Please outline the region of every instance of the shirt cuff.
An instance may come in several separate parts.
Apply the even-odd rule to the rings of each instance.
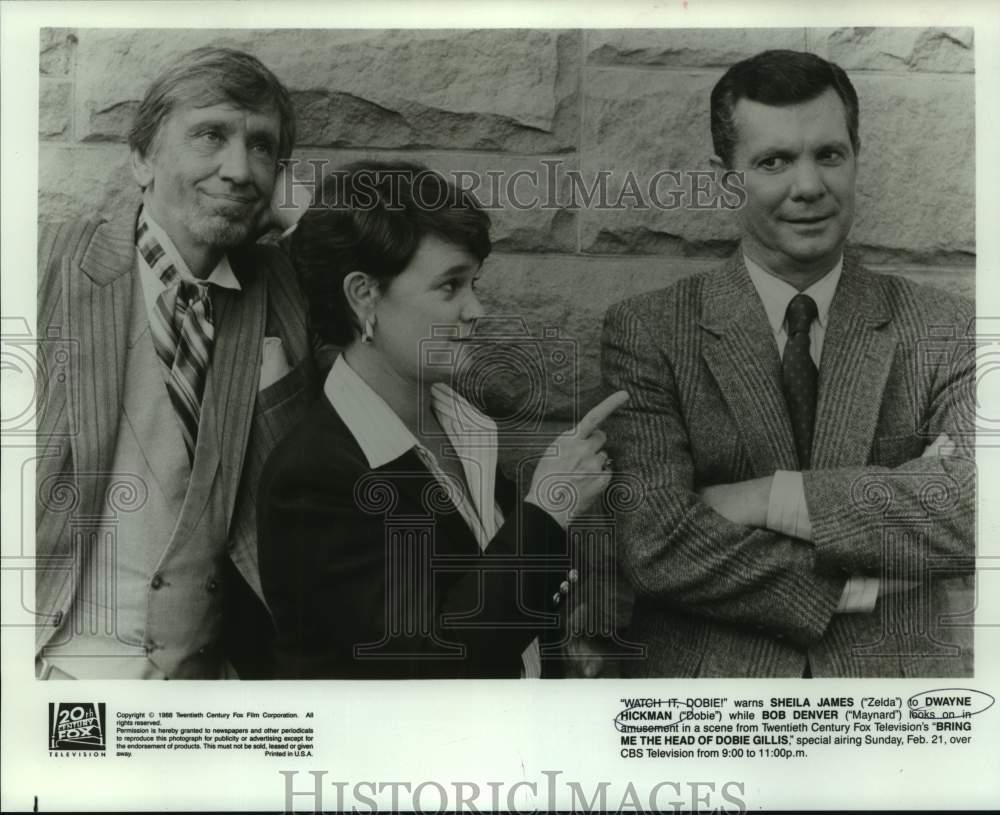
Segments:
[[[879,584],[879,578],[860,576],[850,577],[846,583],[835,613],[870,613],[874,608],[878,596]]]
[[[774,473],[769,496],[766,525],[768,529],[789,536],[812,541],[812,529],[805,498],[803,480],[800,472],[778,470]]]

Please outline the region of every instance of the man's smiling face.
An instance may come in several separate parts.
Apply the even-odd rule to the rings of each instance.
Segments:
[[[191,248],[225,251],[250,238],[256,220],[269,205],[275,182],[280,124],[279,114],[275,110],[254,111],[223,103],[203,107],[179,106],[165,118],[146,156],[133,153],[133,166],[137,181],[145,188],[144,204],[152,217],[166,232],[183,255]]]
[[[840,256],[853,221],[857,156],[851,146],[845,108],[837,93],[831,87],[812,100],[800,104],[777,107],[740,98],[733,111],[739,137],[733,153],[733,168],[745,172],[747,203],[742,212],[746,254],[776,275],[794,277],[828,272]]]

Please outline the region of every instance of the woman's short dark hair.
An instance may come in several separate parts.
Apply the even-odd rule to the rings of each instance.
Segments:
[[[727,167],[732,167],[733,156],[739,135],[733,114],[738,101],[745,98],[762,104],[780,107],[799,104],[813,100],[829,88],[833,89],[844,104],[848,134],[855,154],[859,153],[859,104],[855,89],[844,71],[837,65],[811,53],[786,50],[768,50],[735,64],[727,71],[715,86],[711,95],[711,128],[714,152]]]
[[[431,235],[465,249],[481,262],[490,254],[489,217],[470,193],[456,187],[443,176],[422,165],[408,162],[359,161],[334,171],[322,179],[312,205],[300,221],[291,241],[291,258],[301,278],[310,309],[313,328],[323,340],[345,347],[361,330],[343,292],[343,281],[350,272],[361,271],[376,279],[384,288],[410,264],[423,238]]]
[[[261,112],[274,109],[280,117],[278,160],[289,158],[294,147],[296,135],[296,118],[289,92],[276,76],[252,55],[234,49],[211,47],[202,47],[186,53],[159,75],[147,91],[137,111],[128,137],[130,148],[145,157],[148,153],[163,122],[177,105],[190,104],[200,107],[229,102],[243,109]]]

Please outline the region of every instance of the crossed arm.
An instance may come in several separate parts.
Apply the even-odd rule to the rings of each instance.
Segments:
[[[688,614],[763,630],[804,647],[822,637],[843,590],[844,578],[820,573],[815,548],[805,541],[737,523],[716,512],[697,494],[691,450],[674,371],[627,303],[612,307],[606,318],[602,343],[602,369],[607,385],[630,392],[630,401],[606,423],[616,469],[637,476],[645,491],[634,512],[619,513],[622,567],[638,595],[647,595]]]
[[[860,576],[883,576],[882,530],[888,522],[895,528],[918,523],[930,543],[929,555],[950,560],[958,570],[970,568],[974,552],[975,464],[969,431],[962,424],[972,413],[972,406],[965,403],[974,391],[974,367],[971,355],[945,378],[940,390],[931,401],[931,412],[923,427],[939,434],[926,447],[921,456],[894,468],[872,466],[793,472],[778,472],[771,476],[702,488],[697,493],[708,506],[734,523],[789,534],[814,544],[822,566]],[[883,578],[878,593],[885,594],[912,588],[915,581]],[[865,489],[879,489],[889,504],[866,507]],[[914,561],[908,564],[908,574],[923,574],[928,564]],[[924,556],[914,549],[914,558]]]
[[[699,490],[673,368],[627,303],[618,305],[607,314],[602,345],[602,368],[608,385],[630,392],[630,402],[607,423],[616,468],[640,476],[646,493],[637,510],[622,517],[622,563],[636,591],[698,616],[766,630],[805,648],[820,637],[837,609],[848,578],[858,574],[878,576],[882,569],[881,517],[860,512],[852,489],[860,478],[901,475],[893,491],[901,506],[919,505],[926,483],[935,478],[957,486],[955,504],[936,518],[930,536],[933,554],[971,555],[973,543],[974,465],[962,442],[956,407],[967,390],[971,369],[941,375],[926,427],[936,433],[952,433],[955,455],[929,455],[896,468],[856,467],[802,473],[801,477],[810,534],[793,536],[767,527],[772,476]]]
[[[727,484],[720,484],[701,488],[698,493],[702,500],[715,511],[734,523],[749,527],[763,528],[811,542],[815,542],[812,524],[804,489],[803,472],[778,471],[774,475]],[[919,582],[909,578],[873,577],[855,573],[847,582],[836,611],[845,613],[871,612],[878,596],[909,590]],[[946,433],[942,433],[926,447],[921,458],[953,456],[957,450],[956,444]]]

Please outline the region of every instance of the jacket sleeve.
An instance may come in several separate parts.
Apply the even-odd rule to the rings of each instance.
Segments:
[[[59,364],[59,356],[73,360],[63,334],[63,296],[60,277],[62,256],[69,250],[69,226],[43,223],[39,226],[37,282],[37,322],[34,327],[38,357],[36,385],[35,536],[36,556],[35,583],[36,643],[39,648],[46,642],[61,618],[59,614],[67,602],[68,589],[73,578],[72,569],[60,564],[73,563],[67,530],[69,514],[58,500],[52,498],[67,485],[75,492],[70,436],[70,421],[67,406],[67,389],[58,379],[65,374],[65,363]]]
[[[61,309],[62,299],[60,272],[63,257],[72,257],[85,249],[96,225],[84,221],[63,223],[40,222],[38,228],[37,263],[37,331],[40,338],[47,337],[50,329],[59,329],[62,321]]]
[[[616,470],[638,477],[643,493],[631,511],[619,513],[620,555],[625,573],[639,596],[649,596],[684,613],[763,630],[804,647],[819,639],[829,623],[843,589],[844,579],[819,573],[816,552],[810,544],[767,531],[735,525],[707,506],[694,491],[694,471],[688,435],[671,364],[627,302],[614,306],[606,315],[602,343],[602,370],[606,386],[627,391],[631,399],[605,422]]]
[[[975,337],[965,332],[973,327],[974,311],[971,303],[956,300],[954,313],[927,322],[955,327],[954,337],[936,339],[928,335],[914,344],[915,403],[924,403],[927,407],[915,417],[913,431],[929,444],[944,432],[956,443],[955,455],[918,457],[892,468],[883,466],[849,467],[803,472],[803,487],[812,527],[812,539],[823,568],[880,576],[886,566],[898,577],[926,576],[928,556],[936,559],[951,572],[971,572],[974,565],[976,480],[975,455]],[[891,540],[912,542],[922,538],[927,548],[913,545],[893,546]]]
[[[481,557],[473,557],[469,568],[439,573],[416,555],[421,524],[408,521],[394,531],[408,540],[400,564],[406,573],[391,572],[387,552],[387,526],[382,513],[368,512],[354,488],[357,478],[331,468],[304,466],[304,459],[289,453],[286,446],[264,472],[258,510],[261,577],[279,629],[278,659],[288,673],[304,677],[441,677],[471,675],[503,676],[538,632],[527,619],[530,612],[543,609],[562,578],[557,568],[519,571],[525,553],[556,558],[564,552],[564,535],[558,524],[539,508],[522,503],[513,511]],[[492,621],[488,627],[445,625],[450,615]],[[410,591],[417,603],[404,603],[404,594]],[[358,649],[383,644],[363,655]]]

